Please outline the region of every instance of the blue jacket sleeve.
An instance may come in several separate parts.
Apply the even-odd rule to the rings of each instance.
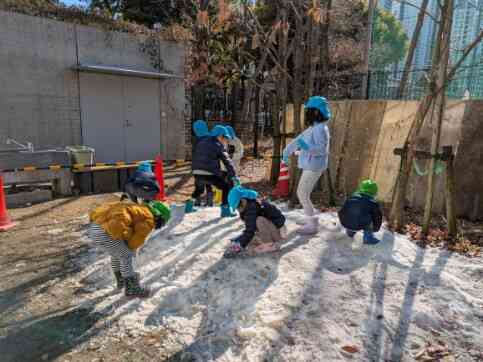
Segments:
[[[298,148],[298,146],[297,141],[298,137],[295,139],[286,146],[283,152],[283,158],[287,158],[295,152]]]
[[[250,203],[247,205],[247,209],[244,213],[245,231],[233,241],[240,243],[240,245],[244,248],[249,244],[255,235],[256,231],[256,227],[257,211],[256,203]]]
[[[327,150],[329,142],[329,135],[327,127],[324,125],[321,125],[314,127],[312,140],[304,140],[309,144],[309,148],[308,152],[313,156],[324,156],[327,154]]]

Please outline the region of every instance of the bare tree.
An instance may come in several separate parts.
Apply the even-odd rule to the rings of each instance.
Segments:
[[[399,99],[404,97],[409,73],[413,62],[415,51],[419,40],[422,27],[429,1],[430,0],[423,0],[418,16],[414,32],[413,33],[406,60],[402,76],[397,95]]]
[[[434,52],[432,64],[432,72],[430,78],[428,94],[421,100],[409,133],[404,144],[404,148],[407,152],[402,156],[399,174],[396,186],[394,190],[390,218],[390,224],[397,230],[401,230],[404,225],[404,206],[405,196],[411,173],[413,160],[414,160],[416,140],[422,127],[424,121],[427,116],[430,109],[434,107],[434,99],[442,92],[444,93],[448,82],[452,79],[467,57],[483,39],[483,30],[465,50],[462,56],[448,72],[443,86],[437,81],[438,77],[437,70],[441,60],[441,51],[443,43],[447,38],[442,36],[445,26],[444,18],[440,19],[437,40]]]
[[[363,79],[362,84],[361,95],[364,99],[367,97],[369,76],[369,54],[371,49],[373,30],[375,11],[377,4],[377,0],[369,0],[368,15],[368,20],[367,33],[366,37],[364,50],[363,55]]]

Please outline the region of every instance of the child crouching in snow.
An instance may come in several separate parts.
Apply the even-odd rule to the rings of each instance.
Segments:
[[[124,190],[131,200],[138,204],[141,199],[145,201],[150,201],[155,199],[156,195],[160,192],[160,188],[152,169],[151,165],[148,161],[140,163],[133,176],[129,178],[129,179],[125,185]],[[121,200],[121,202],[124,198],[124,194]]]
[[[97,245],[111,256],[111,265],[117,284],[117,290],[125,289],[125,296],[145,298],[149,296],[150,290],[140,285],[139,276],[133,269],[133,258],[137,249],[143,245],[151,232],[164,226],[170,220],[170,209],[164,204],[158,201],[152,201],[142,205],[122,201],[102,205],[91,212],[90,217],[91,224],[88,235]]]
[[[233,210],[238,209],[241,218],[245,224],[245,230],[240,236],[233,240],[223,255],[228,258],[234,257],[243,252],[255,236],[259,239],[260,245],[252,249],[254,253],[258,253],[275,251],[279,250],[281,241],[286,237],[285,218],[281,211],[277,207],[265,200],[261,201],[257,200],[258,194],[256,191],[239,186],[235,186],[230,192],[228,198],[229,205]]]
[[[352,238],[358,231],[363,231],[363,240],[365,244],[374,245],[380,241],[374,237],[373,232],[379,231],[382,223],[382,213],[379,204],[375,199],[378,191],[378,186],[373,180],[363,180],[358,189],[350,198],[346,200],[342,208],[338,213],[339,219],[341,223],[346,229],[347,235]]]

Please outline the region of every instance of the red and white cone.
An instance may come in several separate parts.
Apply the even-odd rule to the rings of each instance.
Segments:
[[[281,162],[280,165],[280,171],[278,180],[276,188],[273,192],[272,195],[275,197],[283,198],[288,197],[289,193],[289,170],[287,165],[283,162]]]
[[[12,222],[8,214],[7,208],[6,205],[6,200],[4,191],[3,180],[3,179],[0,173],[0,231],[6,231],[12,228],[16,225],[16,223]]]

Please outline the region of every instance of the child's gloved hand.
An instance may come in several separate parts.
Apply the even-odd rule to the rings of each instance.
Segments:
[[[234,186],[240,186],[241,184],[240,178],[236,176],[235,175],[232,179],[232,180],[234,184]]]
[[[297,140],[297,144],[299,148],[303,150],[308,151],[310,147],[302,138],[300,138]]]

